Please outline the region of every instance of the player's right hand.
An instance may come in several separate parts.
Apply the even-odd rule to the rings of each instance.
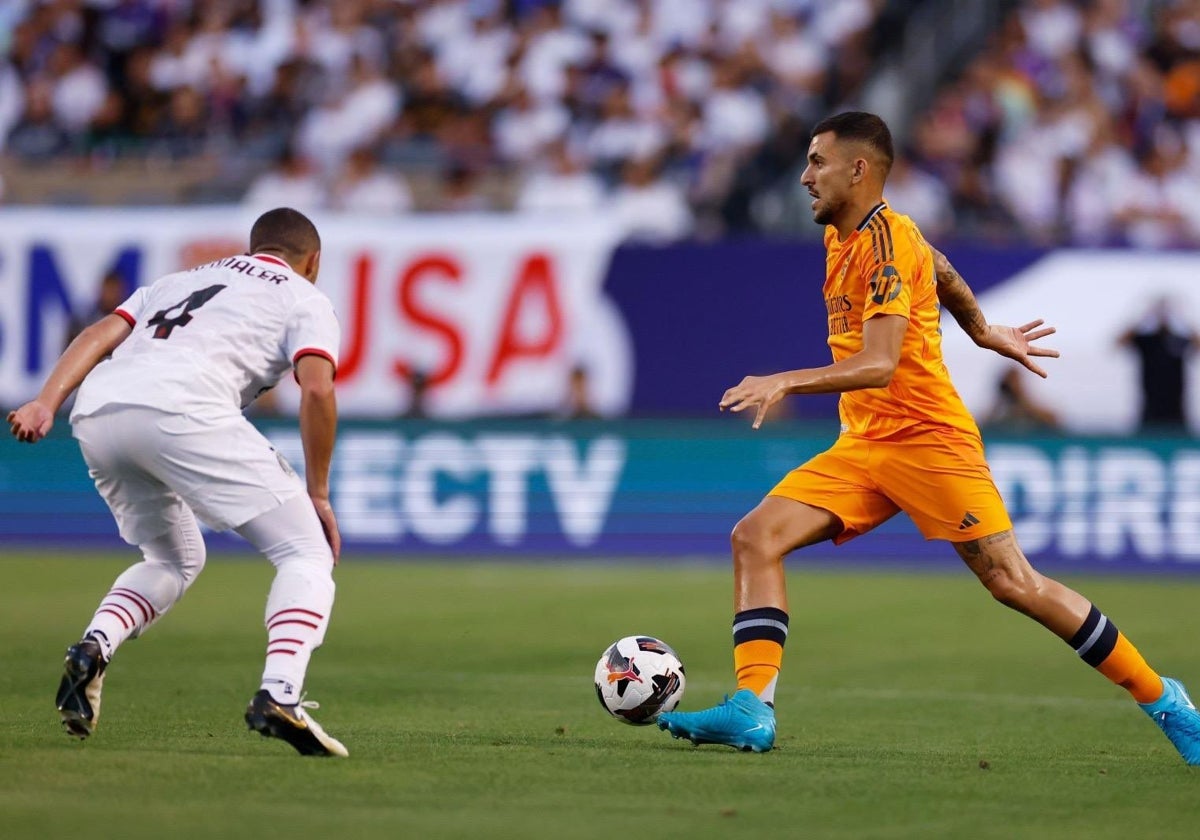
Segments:
[[[335,566],[337,565],[340,557],[341,540],[336,518],[328,498],[309,495],[312,503],[320,521],[328,543],[331,549]]]
[[[756,430],[760,427],[769,408],[782,399],[787,393],[782,375],[777,374],[770,376],[746,376],[739,384],[725,391],[718,408],[722,411],[728,410],[737,413],[749,408],[757,408],[752,428]]]
[[[22,442],[35,443],[44,438],[52,428],[54,420],[54,413],[47,407],[34,399],[8,414],[7,419],[10,424],[12,435]]]

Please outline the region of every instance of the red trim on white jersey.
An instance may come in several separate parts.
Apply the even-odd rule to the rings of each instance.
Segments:
[[[282,266],[291,270],[291,266],[283,260],[275,256],[263,254],[253,254],[251,258],[259,259],[271,263]]]
[[[334,366],[334,375],[336,379],[337,366],[333,357],[325,350],[318,348],[302,348],[295,353],[293,357],[293,375],[298,383],[298,378],[295,371],[295,366],[299,359],[305,356],[313,355],[318,356],[327,360]]]
[[[114,310],[113,314],[117,315],[124,319],[128,323],[131,328],[136,326],[136,320],[132,315],[125,311],[119,308]]]

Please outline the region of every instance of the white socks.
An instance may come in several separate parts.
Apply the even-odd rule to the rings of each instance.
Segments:
[[[334,599],[333,559],[318,518],[307,496],[298,496],[236,529],[272,562],[277,570],[268,598],[265,616],[268,638],[262,684],[277,702],[290,705],[299,702],[311,654],[323,642]],[[178,602],[205,565],[205,546],[196,521],[190,513],[175,529],[140,546],[145,558],[122,573],[101,602],[85,632],[97,640],[107,661],[123,642],[142,633]]]
[[[323,642],[334,598],[334,584],[328,569],[312,563],[294,561],[281,566],[272,585],[267,603],[266,622],[268,641],[261,687],[267,689],[276,701],[290,705],[299,702],[308,664],[313,651]]]
[[[112,587],[102,600],[84,634],[93,636],[100,643],[105,660],[109,660],[117,648],[127,639],[138,636],[178,602],[204,566],[206,557],[205,546],[196,521],[189,511],[186,517],[170,531],[141,545],[144,560],[130,567],[117,578]]]
[[[334,599],[335,587],[332,577],[333,559],[318,518],[307,496],[300,496],[238,528],[238,532],[270,559],[277,570],[267,601],[265,616],[268,640],[261,686],[279,703],[293,705],[301,699],[305,675],[312,652],[323,642]]]

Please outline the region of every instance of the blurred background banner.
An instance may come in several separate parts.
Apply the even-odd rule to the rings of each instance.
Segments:
[[[318,220],[323,239],[320,287],[333,301],[344,331],[338,379],[340,408],[350,415],[394,416],[414,409],[413,388],[422,391],[421,410],[444,416],[547,413],[560,407],[572,367],[588,369],[593,406],[607,414],[622,413],[629,405],[632,362],[628,336],[618,313],[601,290],[617,231],[603,220],[560,222],[513,217],[432,216],[396,221],[341,216]],[[0,278],[8,304],[0,311],[0,403],[15,404],[34,395],[76,325],[103,315],[105,278],[112,275],[118,288],[108,312],[134,288],[167,273],[247,250],[246,235],[255,217],[239,208],[218,209],[0,211]],[[281,388],[277,403],[286,410],[294,400],[293,390]]]
[[[836,428],[784,422],[753,433],[739,418],[703,421],[480,421],[450,424],[417,421],[344,423],[332,474],[333,500],[347,547],[399,558],[415,554],[560,558],[581,556],[645,558],[649,563],[680,556],[724,557],[732,527],[785,473],[830,444]],[[1008,502],[1019,539],[1035,562],[1068,570],[1175,571],[1200,572],[1200,446],[1181,438],[992,438],[987,450],[998,485]],[[75,444],[61,425],[40,447],[13,447],[0,468],[0,541],[9,544],[66,544],[113,547],[119,544],[111,518],[92,486]],[[803,556],[845,563],[919,564],[953,568],[958,562],[946,544],[924,541],[906,517],[897,516],[868,538],[808,549]],[[299,435],[291,423],[267,422],[261,425],[278,449],[295,464],[302,465]]]
[[[802,241],[732,240],[662,244],[620,243],[619,231],[603,219],[557,221],[546,216],[424,215],[400,221],[338,215],[319,219],[324,241],[320,287],[333,301],[344,329],[338,383],[340,410],[350,417],[433,417],[452,420],[494,416],[707,416],[725,390],[746,375],[828,364],[825,315],[820,299],[825,254],[820,244]],[[1074,249],[952,244],[945,249],[993,322],[1017,325],[1041,316],[1059,328],[1050,343],[1062,351],[1047,380],[1013,372],[1011,362],[977,349],[948,317],[943,348],[957,386],[971,410],[984,425],[1012,426],[1008,410],[1012,395],[1047,412],[1037,425],[1083,434],[1126,434],[1143,427],[1144,386],[1169,363],[1135,336],[1164,332],[1190,344],[1200,317],[1200,255],[1194,252]],[[0,309],[0,402],[12,405],[33,395],[73,331],[117,305],[134,288],[169,273],[243,251],[251,214],[234,208],[131,210],[41,209],[0,211],[0,279],[8,305]],[[1200,369],[1186,367],[1189,345],[1178,352],[1178,381],[1161,385],[1176,390],[1182,422],[1200,417]],[[833,421],[837,397],[792,398],[778,415]],[[268,408],[292,413],[297,391],[285,380]]]
[[[707,414],[714,411],[722,393],[746,375],[830,364],[827,342],[827,317],[821,293],[825,269],[825,250],[819,242],[729,239],[711,243],[686,242],[665,246],[625,244],[615,252],[605,288],[619,307],[632,335],[637,359],[632,408],[641,415]],[[946,249],[960,271],[980,294],[1029,268],[1048,253],[1044,249],[1016,246],[957,245]],[[837,396],[810,396],[788,402],[783,410],[807,418],[833,420]],[[1032,302],[1024,320],[1034,311],[1054,318],[1042,302]],[[960,348],[970,364],[985,355]],[[959,331],[948,318],[947,332]]]

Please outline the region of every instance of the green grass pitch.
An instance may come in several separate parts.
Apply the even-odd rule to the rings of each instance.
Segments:
[[[64,647],[75,639],[108,584],[130,558],[10,552],[0,556],[0,832],[3,838],[371,837],[406,838],[821,838],[1194,838],[1200,830],[1200,770],[1189,769],[1133,703],[1037,626],[991,602],[970,575],[912,575],[790,568],[792,630],[778,697],[780,735],[776,750],[761,756],[674,741],[658,729],[624,726],[602,713],[590,684],[594,664],[608,642],[632,632],[659,635],[677,648],[689,672],[684,709],[709,705],[731,686],[729,571],[722,566],[649,566],[343,561],[332,628],[310,671],[308,692],[324,704],[316,717],[352,751],[349,761],[302,759],[284,744],[248,733],[241,718],[261,668],[263,602],[272,571],[264,561],[214,558],[185,600],[151,632],[123,648],[108,671],[100,730],[85,744],[62,735],[52,705]],[[1106,610],[1158,667],[1200,688],[1200,581],[1099,578],[1072,581]]]

